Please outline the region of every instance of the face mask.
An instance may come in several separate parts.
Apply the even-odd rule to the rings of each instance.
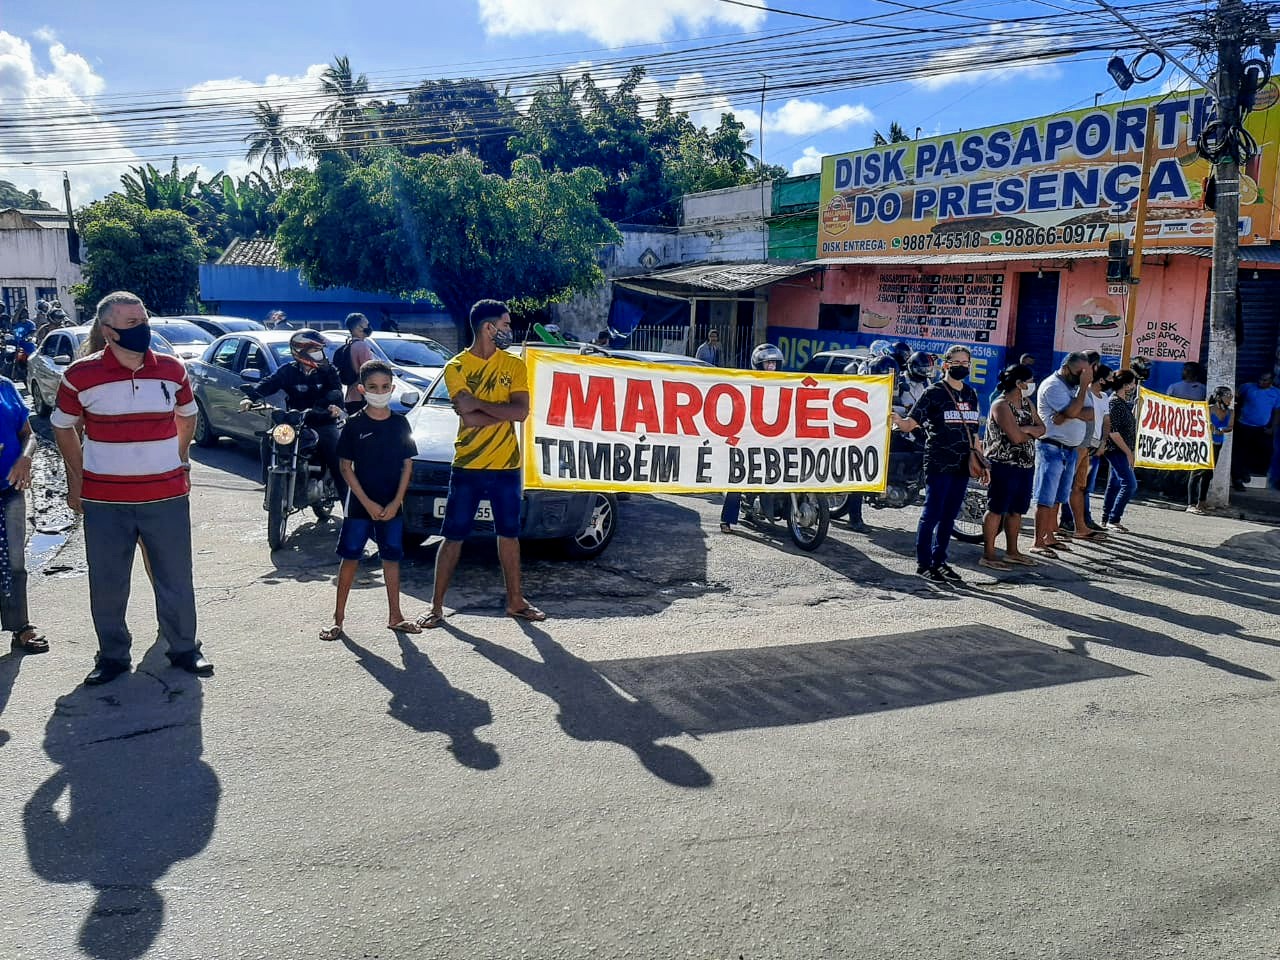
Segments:
[[[383,393],[379,393],[365,392],[364,399],[369,406],[379,409],[386,408],[390,403],[393,396],[391,392]]]
[[[1074,387],[1079,386],[1081,378],[1079,374],[1071,374],[1063,377],[1064,382],[1068,385]]]
[[[116,330],[118,346],[130,352],[143,353],[149,349],[151,344],[151,331],[148,323],[145,322],[130,328]]]
[[[966,365],[954,365],[948,368],[948,375],[954,380],[962,382],[968,378],[970,374],[970,367]]]
[[[310,358],[318,363],[325,362],[326,356],[323,350],[317,350],[307,353]]]
[[[1035,385],[1029,382],[1021,385],[1021,392],[1023,397],[1028,398],[1032,396],[1035,392]]]
[[[505,350],[511,346],[514,341],[514,334],[509,330],[504,330],[499,328],[495,328],[494,339],[495,346],[501,350]]]

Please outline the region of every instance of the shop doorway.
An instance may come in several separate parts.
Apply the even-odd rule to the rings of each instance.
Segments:
[[[1035,357],[1037,374],[1042,376],[1053,368],[1060,276],[1058,271],[1019,272],[1016,305],[1014,343],[1008,355],[1008,363],[1016,363],[1023,353],[1028,353]]]

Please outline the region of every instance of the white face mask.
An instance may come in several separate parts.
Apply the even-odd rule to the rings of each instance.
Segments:
[[[307,354],[311,359],[317,362],[323,362],[326,356],[323,350],[317,350],[315,351],[311,351]]]
[[[1020,389],[1023,397],[1030,398],[1035,392],[1035,384],[1029,382],[1022,385]]]
[[[385,408],[389,405],[392,399],[392,393],[379,393],[365,392],[364,399],[369,406],[380,409]]]

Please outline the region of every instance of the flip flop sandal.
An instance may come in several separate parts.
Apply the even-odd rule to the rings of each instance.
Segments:
[[[1031,549],[1032,551],[1043,555],[1052,559],[1056,559],[1058,555],[1054,547],[1050,546],[1033,546]]]
[[[26,633],[36,634],[36,629],[29,625],[12,634],[11,649],[26,654],[40,654],[49,652],[49,644],[42,634],[23,638]]]
[[[422,625],[415,621],[403,620],[393,625],[389,625],[388,629],[398,633],[414,634],[418,634],[422,632]]]
[[[1013,569],[1010,564],[998,559],[994,560],[989,560],[986,558],[979,558],[978,565],[986,568],[1003,571],[1009,571]]]
[[[319,639],[329,642],[336,641],[342,637],[344,632],[342,627],[338,625],[334,625],[319,632]]]
[[[1036,566],[1040,564],[1032,558],[1024,556],[1020,556],[1014,557],[1006,555],[1005,562],[1024,566]]]
[[[531,605],[527,605],[516,611],[507,611],[508,616],[517,619],[533,622],[541,622],[547,620],[547,615],[537,608]]]
[[[424,629],[432,629],[440,627],[444,622],[445,618],[444,614],[432,612],[419,617],[414,623]]]

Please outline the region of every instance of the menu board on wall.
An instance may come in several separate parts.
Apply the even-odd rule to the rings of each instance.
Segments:
[[[1004,343],[1000,330],[1006,295],[1005,273],[967,273],[921,274],[913,272],[885,272],[879,274],[875,301],[862,307],[859,324],[862,331],[878,333],[887,338],[913,338],[975,343]]]

